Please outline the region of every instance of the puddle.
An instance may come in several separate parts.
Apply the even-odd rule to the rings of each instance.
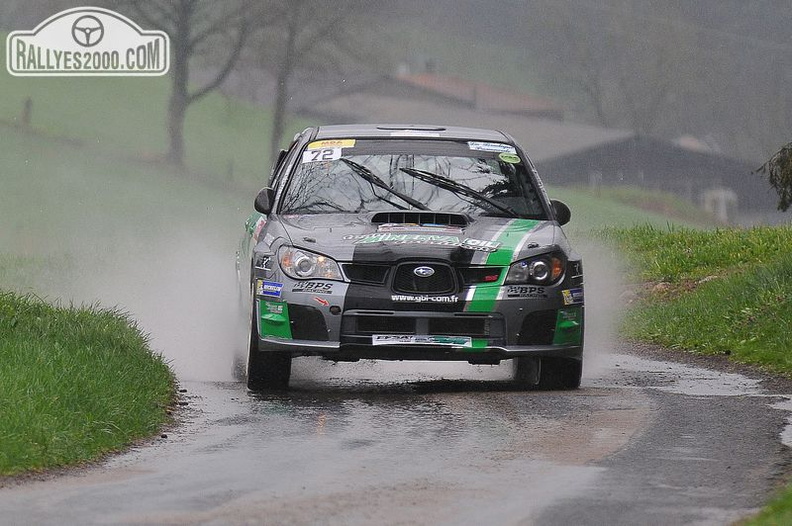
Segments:
[[[623,371],[632,373],[629,375],[631,384],[625,387],[651,388],[675,394],[690,396],[767,396],[759,381],[739,374],[715,371],[679,363],[644,359],[635,356],[614,354],[607,357],[610,362],[610,370],[614,372]],[[611,374],[599,380],[604,383],[612,381],[615,377]]]
[[[780,434],[780,440],[785,446],[792,447],[792,395],[778,395],[767,393],[761,386],[761,381],[738,374],[715,371],[679,363],[649,360],[633,356],[613,354],[607,357],[612,372],[629,371],[634,384],[620,387],[648,388],[679,395],[706,397],[739,396],[765,397],[772,401],[770,408],[787,412],[787,424]],[[613,380],[613,374],[594,382],[605,384]]]

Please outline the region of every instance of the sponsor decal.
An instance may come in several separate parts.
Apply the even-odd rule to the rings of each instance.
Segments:
[[[337,160],[341,158],[342,152],[342,148],[323,148],[321,149],[307,150],[303,152],[302,159],[302,163],[307,163]]]
[[[556,327],[553,341],[553,345],[578,345],[582,342],[583,332],[583,311],[581,307],[571,307],[566,309],[559,309],[556,323]]]
[[[467,238],[462,241],[460,247],[472,250],[477,250],[485,252],[494,252],[501,246],[501,242],[475,239],[471,238]]]
[[[355,147],[356,139],[331,139],[329,140],[321,140],[312,142],[307,145],[307,150],[321,149],[332,148],[336,148]]]
[[[504,152],[499,154],[499,159],[504,162],[511,164],[518,164],[521,162],[520,158],[517,154]]]
[[[468,145],[471,150],[492,152],[496,152],[516,154],[516,148],[510,145],[501,143],[482,142],[474,141],[469,141]]]
[[[507,287],[506,294],[507,298],[548,298],[545,287],[537,286],[531,286],[511,285]]]
[[[275,282],[258,279],[256,282],[256,294],[262,296],[267,296],[280,298],[281,296],[283,285],[282,283]]]
[[[259,332],[262,337],[273,337],[291,339],[292,337],[288,306],[286,303],[273,302],[266,300],[259,300],[259,305],[258,309],[259,313]]]
[[[386,232],[373,233],[357,235],[348,235],[344,236],[343,240],[351,240],[355,244],[389,243],[396,244],[420,244],[442,246],[455,246],[471,250],[486,252],[494,252],[500,247],[501,243],[497,241],[492,241],[469,238],[461,238],[455,235],[435,234],[402,234]]]
[[[565,305],[571,305],[580,304],[584,302],[584,293],[582,288],[576,288],[574,289],[562,290],[563,300]]]
[[[460,300],[457,295],[441,296],[418,295],[402,294],[393,294],[390,299],[394,302],[426,303],[456,303]]]
[[[145,31],[129,18],[109,9],[94,7],[78,7],[59,12],[43,21],[33,31],[12,31],[6,38],[6,64],[8,72],[15,76],[158,76],[165,75],[169,70],[170,44],[169,36],[163,31]]]
[[[277,302],[263,301],[262,304],[266,313],[279,315],[283,314],[284,304]]]
[[[327,300],[323,298],[315,296],[313,299],[315,301],[321,305],[327,307],[330,305],[330,302]]]
[[[372,345],[442,345],[451,346],[472,347],[472,338],[464,336],[442,336],[420,335],[372,335]]]
[[[333,284],[331,283],[307,281],[298,282],[293,285],[291,292],[294,293],[307,293],[328,295],[333,294]]]
[[[254,258],[254,262],[253,264],[256,269],[262,270],[266,272],[272,272],[272,259],[270,256],[266,256],[262,254],[256,254]]]

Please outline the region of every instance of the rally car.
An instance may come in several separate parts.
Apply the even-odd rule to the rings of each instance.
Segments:
[[[246,385],[252,390],[280,390],[288,388],[293,356],[319,356],[333,361],[381,360],[460,360],[475,364],[496,364],[512,359],[515,385],[522,387],[577,389],[581,380],[584,326],[583,264],[560,227],[571,219],[568,206],[549,198],[530,160],[511,136],[500,131],[442,126],[370,125],[333,125],[306,128],[277,159],[268,186],[257,194],[238,253],[238,267],[250,330]]]

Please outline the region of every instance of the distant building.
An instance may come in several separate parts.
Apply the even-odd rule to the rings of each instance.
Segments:
[[[630,185],[674,193],[732,222],[747,214],[760,218],[775,211],[776,196],[767,182],[753,173],[754,166],[720,153],[704,142],[691,137],[682,137],[677,142],[641,136],[630,131],[564,122],[562,105],[548,99],[431,73],[382,78],[360,84],[302,107],[300,113],[330,124],[340,123],[383,122],[417,124],[445,124],[500,129],[514,136],[537,166],[545,182],[550,185],[580,185],[587,186]]]
[[[540,161],[537,167],[545,179],[555,184],[570,185],[631,185],[670,192],[687,199],[733,222],[741,211],[774,210],[777,198],[767,182],[752,172],[755,167],[746,162],[715,153],[688,149],[668,141],[633,135],[621,139],[604,143],[572,153]]]

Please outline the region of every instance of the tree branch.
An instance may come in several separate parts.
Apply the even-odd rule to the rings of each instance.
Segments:
[[[245,14],[250,6],[250,2],[244,2],[228,15],[222,14],[215,21],[193,36],[190,41],[190,47],[192,48],[199,44],[211,36],[215,34],[223,32],[223,29],[231,27],[238,23],[241,25],[247,24]],[[197,12],[195,18],[200,18]]]
[[[188,105],[201,98],[219,86],[225,79],[231,71],[236,63],[241,53],[243,47],[249,33],[250,27],[247,21],[242,19],[238,32],[236,41],[225,63],[213,80],[208,83],[203,87],[194,92],[188,96]]]
[[[148,24],[155,29],[169,33],[169,29],[175,25],[175,14],[173,10],[167,8],[163,5],[153,0],[130,0],[120,2],[120,4],[126,3],[135,10],[136,14]],[[157,12],[153,14],[147,11],[146,6]],[[165,5],[171,5],[166,2]],[[170,22],[169,26],[166,22]]]

